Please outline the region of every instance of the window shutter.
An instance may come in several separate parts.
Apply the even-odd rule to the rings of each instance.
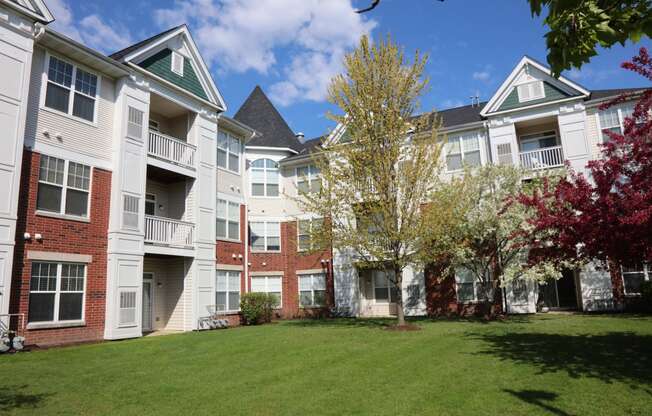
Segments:
[[[138,229],[138,220],[139,202],[139,198],[129,195],[124,195],[123,206],[123,227],[131,229]]]
[[[136,291],[124,291],[120,293],[120,296],[119,325],[127,325],[136,323]]]
[[[511,143],[503,143],[496,146],[497,152],[497,160],[499,165],[512,165],[513,163],[511,148]]]
[[[132,107],[128,107],[128,115],[127,136],[137,139],[142,139],[143,117],[143,112],[137,109]]]
[[[173,72],[181,76],[183,76],[184,68],[184,57],[180,54],[176,52],[172,52],[172,68],[171,68]]]

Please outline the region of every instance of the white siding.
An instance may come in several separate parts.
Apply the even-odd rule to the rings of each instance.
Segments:
[[[42,88],[42,78],[46,56],[44,48],[36,48],[34,53],[30,84],[25,140],[27,145],[32,145],[42,143],[60,148],[69,151],[111,162],[113,118],[115,99],[115,85],[113,80],[101,74],[101,82],[99,89],[97,112],[97,126],[40,107]],[[49,137],[44,135],[43,131],[49,131]],[[61,135],[61,139],[56,138],[57,133]],[[68,61],[75,64],[73,60]]]
[[[149,272],[154,273],[154,291],[153,324],[154,330],[183,330],[183,316],[185,304],[183,296],[184,284],[184,259],[180,257],[156,258],[145,256],[143,269],[145,273]]]

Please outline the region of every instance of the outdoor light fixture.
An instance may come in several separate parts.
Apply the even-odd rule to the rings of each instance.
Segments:
[[[42,234],[38,233],[35,233],[35,237],[34,235],[35,240],[40,241],[44,240],[43,239]]]
[[[24,235],[24,240],[28,241],[31,240],[31,234],[27,232],[25,232]]]

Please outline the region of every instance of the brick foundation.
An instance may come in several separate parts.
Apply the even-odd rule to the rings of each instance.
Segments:
[[[26,330],[24,334],[28,344],[53,345],[103,340],[105,313],[107,260],[107,235],[109,215],[111,172],[96,168],[92,168],[91,190],[89,206],[90,222],[84,222],[36,215],[36,203],[38,184],[40,154],[25,150],[23,156],[23,161],[17,224],[17,239],[15,248],[10,309],[12,313],[23,313],[27,318],[28,314],[31,268],[31,261],[27,259],[27,254],[30,250],[51,252],[92,255],[92,262],[87,265],[87,274],[84,317],[85,325],[77,327]],[[43,234],[43,241],[25,241],[22,237],[26,231],[33,236],[37,233]]]

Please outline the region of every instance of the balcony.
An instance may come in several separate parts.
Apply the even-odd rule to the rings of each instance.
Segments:
[[[195,170],[195,159],[196,147],[182,140],[161,133],[150,129],[148,143],[148,155],[161,160],[168,162],[186,169]]]
[[[525,169],[530,170],[540,170],[564,166],[564,159],[562,146],[554,146],[552,147],[545,147],[540,149],[522,152],[519,154],[521,166]]]
[[[145,243],[150,244],[180,248],[193,248],[195,224],[187,222],[166,218],[155,216],[145,215]]]

